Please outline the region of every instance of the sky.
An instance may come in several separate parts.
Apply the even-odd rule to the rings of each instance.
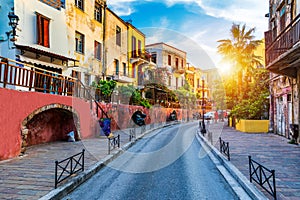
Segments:
[[[124,20],[132,20],[132,25],[141,30],[146,36],[146,44],[150,44],[159,42],[163,42],[170,45],[187,52],[187,62],[202,69],[207,69],[225,66],[221,55],[217,53],[218,40],[223,39],[231,39],[230,30],[233,23],[242,24],[246,24],[247,28],[255,28],[254,35],[256,39],[264,39],[264,32],[268,30],[268,20],[265,16],[268,12],[268,0],[107,0],[108,7]]]

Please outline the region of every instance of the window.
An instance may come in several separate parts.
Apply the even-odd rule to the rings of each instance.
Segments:
[[[116,75],[119,75],[119,60],[115,59],[115,67]]]
[[[279,12],[280,16],[280,31],[283,31],[285,29],[286,25],[286,6],[283,6],[280,10],[280,14]]]
[[[49,42],[49,26],[50,20],[47,18],[39,14],[37,14],[37,44],[47,47],[50,47]]]
[[[101,43],[100,43],[96,41],[94,43],[94,56],[97,60],[101,60]]]
[[[157,61],[157,54],[156,53],[152,53],[151,56],[151,61],[154,63],[158,62]]]
[[[177,71],[178,69],[179,63],[179,59],[177,58],[175,58],[175,64]]]
[[[80,80],[81,80],[81,72],[79,72],[72,70],[72,77],[76,78]]]
[[[168,65],[172,66],[171,65],[171,55],[168,55]]]
[[[135,74],[136,67],[136,63],[133,63],[132,66],[132,78],[135,78],[136,72]]]
[[[176,77],[176,89],[178,89],[178,77]]]
[[[90,84],[90,75],[85,73],[84,76],[84,82],[86,86],[89,86]]]
[[[181,60],[181,67],[184,68],[184,62],[185,61]]]
[[[75,0],[75,3],[76,7],[77,7],[82,10],[84,10],[84,0]]]
[[[142,44],[140,40],[138,40],[138,54],[141,55],[142,53]]]
[[[126,70],[126,63],[123,63],[123,74],[125,77],[127,73]]]
[[[118,26],[116,26],[116,44],[119,46],[121,46],[121,28]]]
[[[75,36],[75,42],[76,48],[76,52],[83,54],[84,52],[84,35],[76,31]]]
[[[138,57],[137,56],[136,51],[136,39],[133,35],[132,38],[132,55],[130,55],[134,58]]]
[[[95,20],[96,20],[101,23],[102,21],[102,8],[100,4],[96,2],[95,3],[94,16]]]

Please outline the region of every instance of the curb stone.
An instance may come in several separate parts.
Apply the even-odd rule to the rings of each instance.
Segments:
[[[235,166],[231,163],[213,146],[207,141],[207,139],[202,136],[199,131],[197,131],[196,136],[197,139],[202,146],[205,150],[210,158],[216,165],[218,169],[228,183],[239,198],[242,199],[268,200],[268,198],[251,183]],[[243,190],[240,188],[242,186]]]

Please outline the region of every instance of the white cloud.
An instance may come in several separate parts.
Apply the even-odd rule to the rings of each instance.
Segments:
[[[242,0],[244,1],[237,0],[233,0],[231,4],[224,9],[224,7],[214,7],[213,4],[209,4],[211,0],[196,0],[197,4],[204,10],[206,14],[217,18],[221,18],[225,19],[229,21],[240,23],[245,23],[249,27],[256,27],[258,37],[263,37],[263,32],[267,30],[267,25],[268,19],[263,16],[268,12],[268,1],[256,0]]]
[[[141,4],[145,2],[157,2],[164,3],[169,7],[179,3],[187,5],[190,12],[200,13],[198,15],[205,13],[213,18],[217,18],[221,20],[214,20],[214,22],[202,23],[197,19],[189,19],[183,24],[178,24],[176,30],[181,32],[192,40],[209,55],[209,57],[215,62],[216,66],[222,57],[217,53],[217,40],[230,38],[230,29],[233,22],[238,23],[246,24],[248,28],[256,27],[256,31],[254,34],[258,40],[264,37],[263,33],[268,29],[267,23],[268,19],[263,16],[268,12],[268,1],[262,0],[143,0],[145,1],[137,0],[108,0],[108,3],[119,16],[127,16],[134,12],[134,5]],[[172,42],[172,40],[164,38],[161,32],[156,32],[149,35],[146,40],[148,44],[156,42]],[[168,18],[162,17],[159,22],[152,23],[157,27],[168,28],[171,24]],[[184,48],[187,46],[178,41],[174,42],[178,48]],[[198,58],[197,54],[190,53],[189,57],[193,60]],[[203,67],[203,65],[197,63],[198,67]]]

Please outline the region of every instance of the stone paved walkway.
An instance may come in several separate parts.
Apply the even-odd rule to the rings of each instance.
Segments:
[[[23,200],[38,199],[54,189],[55,181],[55,160],[60,161],[75,154],[79,153],[85,148],[85,169],[87,169],[100,160],[108,156],[108,139],[104,136],[100,136],[99,138],[87,139],[76,142],[57,142],[38,145],[27,148],[24,156],[4,161],[0,161],[0,199],[3,200],[9,199],[14,200]],[[129,129],[127,130],[115,132],[115,135],[120,134],[121,146],[129,142]],[[136,130],[136,135],[139,136],[143,131],[139,126]],[[146,126],[146,130],[149,130],[150,126]],[[114,153],[116,149],[111,152]]]
[[[277,199],[300,200],[300,145],[287,144],[289,140],[281,136],[270,133],[243,133],[236,130],[221,123],[216,124],[212,123],[209,127],[213,134],[213,145],[219,150],[219,143],[218,138],[221,137],[223,141],[229,142],[231,162],[249,179],[249,161],[248,156],[250,156],[256,161],[269,169],[274,169],[275,173],[276,181]],[[256,186],[267,196],[272,199],[260,186]]]

